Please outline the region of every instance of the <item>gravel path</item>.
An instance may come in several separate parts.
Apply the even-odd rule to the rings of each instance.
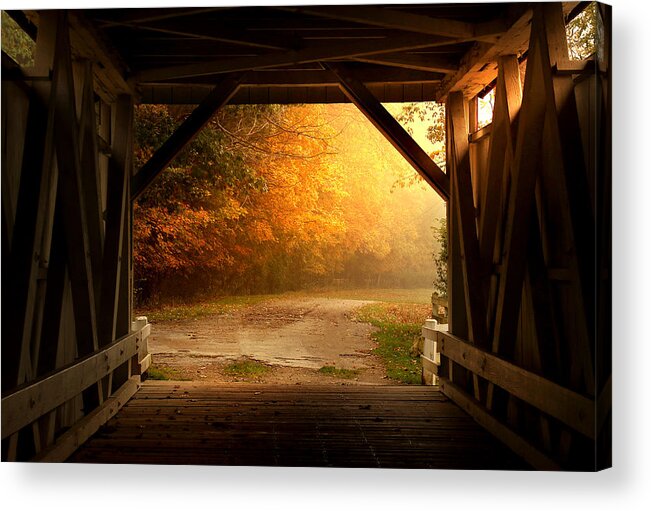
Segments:
[[[245,359],[257,360],[272,368],[267,374],[252,380],[273,383],[314,383],[339,382],[377,384],[387,383],[383,366],[379,358],[371,353],[376,344],[369,338],[374,327],[351,320],[354,309],[371,302],[366,301],[322,298],[294,298],[267,301],[223,315],[197,319],[153,324],[148,346],[156,365],[169,367],[179,372],[183,377],[205,381],[240,381],[248,379],[224,374],[223,367],[233,361]],[[327,365],[359,371],[356,378],[343,380],[319,373],[318,369]]]

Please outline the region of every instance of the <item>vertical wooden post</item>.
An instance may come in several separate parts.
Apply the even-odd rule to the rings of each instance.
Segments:
[[[446,167],[450,180],[450,192],[451,198],[446,204],[448,240],[448,275],[449,325],[450,333],[462,338],[467,338],[468,332],[467,316],[461,264],[462,264],[459,237],[458,215],[455,203],[455,193],[456,184],[454,159],[453,155],[450,114],[446,107]]]
[[[59,91],[56,107],[57,124],[55,134],[57,161],[60,177],[61,200],[67,250],[68,267],[72,286],[76,333],[80,355],[89,353],[98,348],[93,277],[88,231],[88,223],[86,202],[92,198],[86,198],[83,193],[82,175],[76,114],[69,33],[66,12],[58,11],[57,45],[53,75],[53,79]]]
[[[30,95],[30,99],[17,204],[8,265],[9,273],[6,277],[13,296],[7,305],[6,325],[3,329],[3,338],[8,339],[3,345],[2,362],[2,389],[13,388],[31,377],[31,345],[39,267],[41,260],[41,242],[47,219],[48,205],[53,168],[56,84],[51,85],[47,83],[42,85]],[[35,57],[35,67],[40,71],[48,71],[52,63],[57,35],[57,14],[48,13],[42,17]]]
[[[487,171],[487,184],[483,201],[483,208],[480,224],[480,256],[487,268],[492,271],[496,241],[497,228],[501,220],[502,191],[504,180],[508,178],[508,167],[512,160],[515,131],[517,125],[516,121],[521,107],[522,93],[518,60],[515,55],[507,55],[498,58],[498,73],[495,91],[494,111],[492,124]]]
[[[79,126],[79,136],[81,165],[83,170],[81,175],[82,188],[85,199],[86,213],[88,229],[88,240],[91,257],[91,267],[93,278],[96,307],[100,306],[100,284],[102,276],[102,255],[104,239],[104,227],[99,187],[99,158],[97,138],[97,123],[95,109],[95,97],[93,71],[91,62],[85,61],[81,64],[82,68],[80,97],[76,98],[81,104],[81,112]]]
[[[549,63],[540,42],[542,38],[538,35],[542,22],[540,10],[535,10],[524,94],[530,100],[523,104],[518,125],[517,145],[511,171],[511,193],[509,199],[505,232],[505,257],[498,290],[492,348],[494,352],[502,352],[511,353],[515,342],[526,262],[525,255],[529,232],[529,221],[534,201],[534,193],[539,167],[538,163],[547,102],[543,76],[545,69],[549,70]]]
[[[452,177],[454,182],[452,198],[452,205],[457,215],[459,234],[459,245],[463,278],[466,312],[468,321],[469,337],[472,342],[486,348],[487,341],[486,322],[486,312],[481,283],[481,268],[475,218],[475,208],[473,198],[473,188],[471,179],[468,137],[468,126],[466,121],[463,92],[451,92],[448,98],[447,109],[450,121],[452,145],[452,160],[454,172]]]
[[[130,268],[128,262],[124,260],[125,252],[123,248],[130,238],[124,229],[130,224],[126,219],[130,211],[129,183],[131,176],[130,154],[131,142],[133,104],[131,96],[120,96],[117,100],[113,143],[111,157],[109,161],[109,171],[107,192],[106,229],[104,251],[102,263],[102,277],[100,301],[100,308],[98,312],[98,321],[100,345],[105,345],[116,339],[118,313],[120,300],[128,300],[128,294],[121,293],[121,276],[123,269],[128,272]],[[121,327],[120,334],[126,333]]]

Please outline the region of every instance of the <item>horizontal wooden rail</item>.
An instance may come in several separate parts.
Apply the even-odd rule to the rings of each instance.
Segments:
[[[492,132],[492,123],[487,125],[468,135],[468,139],[469,143],[476,143],[489,136]]]
[[[2,439],[6,438],[50,411],[81,393],[84,390],[109,374],[119,366],[141,352],[141,342],[149,336],[151,327],[148,323],[140,329],[89,355],[80,360],[36,381],[32,382],[2,398]]]
[[[538,470],[560,470],[560,466],[548,456],[490,414],[490,412],[457,386],[450,382],[447,378],[439,377],[439,390],[468,413],[474,420],[506,445],[513,451],[518,454],[534,468]]]
[[[535,407],[589,438],[594,439],[596,435],[595,424],[595,401],[498,357],[446,332],[437,331],[424,327],[423,334],[426,338],[436,339],[440,354],[455,362],[479,376],[500,387],[514,396]]]
[[[54,444],[37,454],[31,461],[50,462],[63,462],[104,424],[116,414],[120,409],[137,391],[141,387],[140,375],[130,377],[109,399],[82,419],[69,430],[56,440]]]
[[[435,376],[438,376],[438,370],[439,364],[438,364],[434,361],[423,355],[420,356],[423,369],[430,372],[431,373]]]

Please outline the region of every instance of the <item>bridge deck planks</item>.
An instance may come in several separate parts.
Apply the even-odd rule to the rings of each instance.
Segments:
[[[229,384],[147,381],[125,407],[71,457],[72,462],[97,463],[189,464],[229,465],[470,469],[528,469],[527,465],[482,429],[461,409],[431,387],[393,386],[340,386]]]

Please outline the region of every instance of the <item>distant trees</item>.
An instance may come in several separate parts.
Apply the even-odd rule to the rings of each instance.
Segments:
[[[345,106],[230,106],[219,113],[195,140],[152,185],[135,205],[134,232],[135,283],[140,301],[199,292],[272,292],[331,284],[336,279],[352,285],[430,285],[433,273],[429,254],[434,243],[429,212],[434,207],[435,193],[422,187],[399,188],[394,186],[408,165],[358,113]],[[138,107],[136,114],[136,166],[142,165],[188,113],[185,109],[149,105]]]

